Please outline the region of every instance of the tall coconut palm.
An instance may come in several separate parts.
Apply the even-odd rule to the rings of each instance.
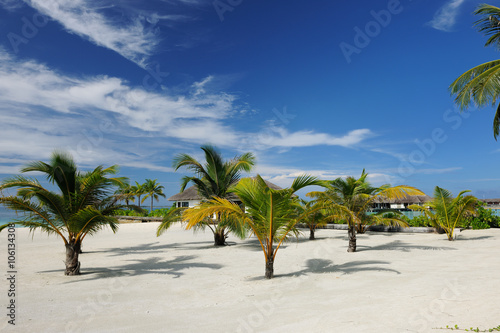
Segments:
[[[30,163],[25,167],[21,169],[21,173],[30,172],[40,172],[46,175],[47,180],[59,189],[56,193],[42,186],[38,180],[19,176],[13,177],[2,182],[0,186],[0,191],[13,188],[17,190],[17,195],[4,196],[0,197],[0,203],[8,208],[24,213],[24,219],[12,223],[28,227],[32,231],[39,229],[50,234],[56,234],[63,240],[66,250],[65,275],[76,275],[80,274],[79,254],[83,240],[88,234],[92,235],[108,225],[114,233],[118,229],[117,220],[112,216],[113,211],[123,206],[117,205],[117,198],[112,195],[113,187],[126,184],[127,178],[107,177],[116,174],[118,170],[117,165],[106,168],[99,166],[93,170],[86,172],[78,171],[77,167],[70,155],[62,152],[54,152],[49,163],[39,161]],[[0,230],[4,229],[7,225],[2,225]]]
[[[186,210],[182,217],[187,223],[187,228],[194,227],[208,216],[213,214],[236,221],[241,225],[247,225],[259,241],[265,257],[265,277],[270,280],[274,274],[274,263],[277,252],[283,242],[292,234],[297,235],[299,231],[294,227],[312,212],[309,211],[298,215],[293,196],[295,192],[307,186],[314,185],[322,186],[323,182],[314,177],[308,176],[300,176],[295,179],[290,188],[276,190],[271,188],[258,174],[256,178],[246,178],[241,180],[231,191],[239,197],[244,205],[244,209],[238,205],[224,198],[214,197],[198,206]]]
[[[489,105],[495,106],[500,96],[500,60],[494,60],[475,67],[467,71],[457,78],[449,87],[452,94],[456,96],[455,101],[462,111],[474,104],[478,107],[483,107]],[[500,49],[500,8],[482,3],[473,13],[483,16],[475,24],[480,32],[482,32],[489,37],[485,46],[494,46]],[[493,122],[493,132],[496,140],[500,132],[500,104],[496,106],[496,111]]]
[[[135,183],[136,185],[131,186],[132,193],[134,193],[138,200],[138,206],[140,209],[141,201],[141,196],[145,194],[146,192],[144,186],[144,184],[139,184],[136,180]]]
[[[329,182],[328,188],[323,192],[314,192],[308,193],[308,196],[316,198],[317,202],[322,204],[330,219],[346,219],[348,226],[348,235],[349,241],[348,252],[356,252],[356,234],[357,230],[364,230],[364,225],[369,221],[372,223],[376,217],[378,223],[385,224],[394,224],[402,226],[408,225],[404,221],[394,217],[388,218],[381,216],[374,217],[367,214],[375,200],[380,196],[390,199],[398,199],[410,195],[424,195],[424,193],[413,187],[403,185],[392,187],[389,185],[383,185],[379,187],[374,187],[367,181],[368,173],[363,169],[361,176],[357,179],[351,176],[345,178],[338,178]]]
[[[411,209],[423,212],[431,221],[434,226],[442,228],[446,233],[449,241],[454,241],[454,229],[462,223],[467,217],[476,213],[478,206],[478,199],[475,197],[470,195],[464,196],[464,194],[471,191],[466,190],[459,193],[457,197],[453,198],[452,194],[448,190],[435,186],[434,195],[432,200],[426,203],[426,207],[415,205],[408,206]]]
[[[164,186],[161,185],[157,183],[157,179],[153,180],[149,179],[146,179],[146,181],[143,185],[145,195],[142,200],[143,203],[147,198],[151,198],[151,206],[150,211],[152,214],[153,210],[153,200],[159,201],[159,197],[164,197],[165,199],[166,195],[163,192]]]
[[[195,172],[195,176],[186,176],[182,178],[181,191],[183,191],[190,182],[194,183],[201,197],[205,200],[210,200],[215,197],[220,198],[228,198],[229,189],[238,182],[242,171],[249,172],[255,164],[255,156],[251,153],[247,153],[233,158],[232,160],[224,161],[220,153],[215,147],[209,145],[205,145],[201,147],[205,154],[205,163],[204,165],[188,154],[181,154],[175,157],[173,164],[175,171],[184,166],[189,171]],[[216,215],[215,218],[206,218],[199,221],[198,227],[209,227],[214,235],[214,245],[218,246],[222,246],[226,244],[226,239],[230,231],[234,231],[238,232],[238,226],[234,224],[232,220]],[[166,230],[170,226],[171,220],[167,218],[158,228],[157,234],[161,234],[162,230]]]

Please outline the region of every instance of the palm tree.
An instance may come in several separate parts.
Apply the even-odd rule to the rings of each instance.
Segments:
[[[137,185],[131,186],[131,190],[138,199],[138,206],[140,209],[141,200],[141,196],[146,193],[144,188],[144,184],[139,184],[136,180],[135,183]]]
[[[145,194],[146,194],[142,200],[143,203],[147,198],[151,197],[151,207],[150,211],[152,214],[153,210],[153,199],[154,199],[158,202],[160,196],[165,198],[166,196],[163,192],[164,186],[161,185],[156,182],[157,180],[146,179],[146,181],[143,185],[144,190]]]
[[[449,87],[452,95],[456,95],[455,102],[462,110],[469,108],[472,103],[479,107],[497,104],[500,94],[500,60],[494,60],[475,67],[467,71],[457,78]],[[481,33],[482,32],[489,37],[484,46],[492,45],[500,49],[500,8],[486,4],[482,4],[475,10],[474,14],[484,16],[475,23]],[[493,122],[493,133],[496,140],[500,132],[500,103],[497,107]]]
[[[310,201],[306,201],[301,199],[298,203],[297,208],[298,212],[301,213],[312,212],[308,216],[303,223],[308,227],[310,232],[309,239],[311,240],[315,240],[315,231],[318,227],[322,227],[326,225],[328,220],[324,209],[318,209],[318,203],[314,200]]]
[[[131,200],[133,203],[135,200],[135,191],[134,187],[129,185],[128,183],[123,183],[125,184],[120,185],[118,189],[115,191],[115,195],[118,199],[119,200],[123,200],[128,207]]]
[[[423,212],[431,221],[434,226],[442,228],[446,232],[449,241],[454,241],[454,229],[470,215],[475,215],[478,205],[478,199],[475,197],[470,195],[464,196],[465,193],[470,192],[468,190],[460,192],[456,198],[453,198],[451,193],[447,190],[436,186],[434,192],[434,198],[425,204],[428,208],[416,205],[409,206],[410,209]]]
[[[205,154],[205,164],[203,165],[191,156],[187,154],[180,154],[174,159],[173,166],[177,171],[180,167],[185,167],[190,171],[194,172],[196,176],[186,176],[182,178],[181,189],[181,193],[186,188],[187,184],[191,182],[195,184],[199,193],[204,200],[210,200],[215,197],[220,198],[228,198],[229,189],[238,182],[242,171],[249,172],[255,163],[255,156],[251,153],[246,153],[240,156],[236,156],[232,160],[224,161],[220,153],[215,147],[209,145],[205,145],[201,147]],[[226,244],[227,235],[231,231],[241,234],[238,230],[238,226],[234,224],[232,220],[216,215],[215,218],[207,218],[203,219],[198,222],[200,228],[209,227],[214,235],[214,245],[218,246],[222,246]],[[157,231],[158,235],[168,228],[173,220],[166,218]],[[177,210],[174,214],[178,214]]]
[[[235,221],[239,224],[250,228],[259,241],[265,257],[265,277],[270,280],[274,274],[274,263],[277,252],[281,245],[291,234],[298,235],[298,231],[294,226],[313,212],[309,211],[298,215],[293,196],[295,192],[307,186],[314,185],[322,186],[323,182],[314,177],[308,176],[300,176],[295,179],[290,188],[276,190],[271,188],[258,174],[256,178],[244,178],[230,191],[237,195],[242,201],[244,208],[224,198],[216,197],[204,202],[200,206],[187,209],[182,216],[187,223],[187,228],[194,227],[208,216],[215,214]]]
[[[0,186],[0,191],[12,188],[17,188],[17,195],[4,196],[0,197],[0,203],[8,208],[24,213],[24,219],[12,223],[29,227],[31,232],[39,229],[50,234],[56,234],[62,238],[66,248],[65,275],[80,275],[80,264],[78,260],[83,240],[88,234],[92,235],[108,225],[114,233],[118,229],[117,220],[112,216],[115,209],[122,207],[117,204],[118,199],[112,195],[113,187],[125,184],[127,179],[122,177],[118,178],[110,178],[106,176],[116,174],[118,170],[117,165],[106,168],[99,166],[92,171],[84,172],[78,170],[70,154],[55,151],[52,156],[49,164],[39,161],[29,163],[21,172],[40,172],[46,175],[47,180],[59,189],[57,193],[43,187],[38,180],[19,176],[4,180]],[[8,225],[2,225],[0,230],[4,229]]]
[[[376,216],[370,216],[367,214],[376,198],[383,197],[390,199],[398,199],[410,195],[424,195],[424,193],[413,187],[403,185],[392,187],[386,184],[379,187],[372,187],[367,180],[368,175],[363,168],[361,176],[357,179],[350,176],[346,178],[338,178],[329,182],[329,185],[324,192],[313,192],[306,194],[311,197],[316,198],[317,202],[322,204],[327,213],[329,219],[346,219],[348,226],[348,235],[349,241],[348,252],[356,252],[356,231],[359,230],[363,231],[367,222],[371,224],[375,222],[383,224],[394,224],[402,226],[408,225],[404,221],[394,217],[387,218],[382,215]]]

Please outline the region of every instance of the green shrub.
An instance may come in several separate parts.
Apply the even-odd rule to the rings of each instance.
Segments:
[[[115,210],[114,213],[115,216],[134,216],[143,217],[147,216],[147,211],[145,210],[142,212],[138,212],[134,210],[127,210],[121,209],[119,210]]]
[[[153,210],[153,212],[151,212],[147,215],[150,217],[162,217],[166,215],[176,207],[171,207],[169,208],[162,208]]]
[[[464,220],[462,227],[467,227],[471,226],[473,230],[481,229],[496,228],[500,227],[500,216],[495,215],[492,209],[484,208],[484,204],[483,204],[477,208],[476,216],[471,216]]]
[[[489,229],[490,227],[490,225],[484,220],[482,220],[478,218],[474,218],[471,220],[471,224],[470,224],[473,230],[485,229]]]
[[[115,216],[127,216],[148,217],[162,217],[168,213],[170,211],[176,207],[171,207],[169,208],[161,208],[153,210],[153,212],[149,212],[149,211],[145,209],[141,212],[139,212],[132,210],[123,210],[125,209],[116,210],[114,213]]]
[[[402,217],[402,219],[406,221],[410,227],[431,227],[432,225],[430,219],[424,215],[419,215],[421,216],[415,216],[412,218],[411,219],[405,216]]]

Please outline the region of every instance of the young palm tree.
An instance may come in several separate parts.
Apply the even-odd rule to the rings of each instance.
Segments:
[[[180,154],[174,159],[173,166],[177,171],[180,167],[185,167],[190,171],[194,172],[196,176],[186,176],[182,178],[181,191],[184,191],[188,183],[193,182],[197,188],[198,192],[204,200],[210,200],[215,197],[220,198],[228,198],[229,189],[238,182],[242,171],[249,172],[255,163],[255,158],[252,153],[248,153],[238,156],[228,161],[224,161],[221,155],[214,146],[206,145],[201,147],[205,154],[205,164],[203,165],[188,154]],[[214,245],[219,246],[225,245],[227,236],[231,230],[241,235],[241,232],[231,219],[224,218],[216,214],[215,218],[207,218],[198,221],[200,228],[209,227],[214,235]],[[173,220],[166,218],[157,231],[158,235],[168,228]]]
[[[126,178],[110,178],[106,176],[116,174],[118,170],[117,165],[106,168],[99,166],[92,171],[84,172],[79,171],[71,156],[61,152],[54,152],[49,163],[39,161],[30,163],[25,167],[21,169],[22,173],[35,171],[45,174],[49,182],[56,185],[59,191],[55,192],[45,188],[35,179],[18,176],[3,181],[0,187],[0,191],[12,188],[17,188],[17,196],[12,195],[0,197],[0,203],[8,208],[24,213],[26,218],[12,223],[28,227],[32,231],[39,229],[50,234],[56,234],[62,238],[66,248],[65,275],[80,275],[80,264],[78,260],[82,242],[87,235],[93,234],[107,226],[114,232],[118,229],[117,221],[112,215],[114,210],[122,207],[117,202],[117,198],[112,195],[112,188],[126,183]],[[2,225],[0,230],[4,229],[8,225]]]
[[[325,210],[318,206],[318,204],[315,200],[307,201],[300,199],[297,204],[297,209],[299,213],[303,214],[307,212],[312,212],[308,216],[303,222],[309,229],[310,233],[309,238],[311,240],[315,240],[315,232],[318,227],[326,226],[328,220],[325,214]]]
[[[243,209],[236,204],[224,198],[214,197],[198,206],[186,210],[183,215],[183,220],[187,222],[187,228],[194,227],[208,216],[215,214],[235,221],[241,225],[248,226],[259,241],[265,257],[265,277],[270,280],[274,274],[274,263],[277,252],[283,242],[292,234],[297,235],[299,231],[294,227],[312,212],[308,211],[302,214],[298,214],[293,196],[295,192],[307,186],[314,185],[322,186],[323,182],[314,177],[308,176],[300,176],[295,179],[290,188],[276,190],[272,189],[258,174],[256,178],[246,178],[241,180],[231,191],[239,197],[244,205]]]
[[[437,227],[441,227],[446,232],[449,241],[454,241],[454,230],[469,215],[475,215],[478,205],[478,199],[475,197],[470,195],[464,196],[464,194],[471,191],[461,191],[456,198],[453,198],[451,193],[449,191],[436,186],[434,192],[434,196],[432,200],[426,204],[429,208],[416,205],[409,206],[409,209],[421,211],[431,220],[433,225]]]
[[[160,196],[165,198],[166,196],[163,192],[164,186],[161,185],[156,182],[157,180],[146,179],[146,181],[143,185],[145,195],[141,202],[144,202],[147,198],[151,197],[151,207],[150,211],[152,214],[153,210],[153,199],[157,201],[158,202]]]
[[[363,170],[361,176],[357,179],[351,176],[344,179],[340,178],[330,181],[327,189],[323,192],[314,192],[308,193],[308,196],[316,198],[317,202],[322,204],[330,219],[346,219],[348,226],[348,233],[349,241],[348,252],[356,252],[356,230],[362,230],[368,220],[373,224],[373,219],[382,224],[394,224],[402,226],[407,226],[405,222],[396,218],[385,218],[381,216],[374,217],[367,214],[376,198],[381,196],[390,199],[396,199],[404,197],[408,195],[424,195],[424,193],[413,187],[403,185],[392,187],[389,185],[383,185],[380,187],[372,187],[367,180],[368,174]]]
[[[455,101],[458,106],[463,110],[467,109],[472,103],[479,107],[497,104],[500,94],[500,60],[494,60],[475,67],[467,71],[457,78],[449,87],[452,95],[456,95]],[[485,45],[486,46],[492,45],[500,49],[500,8],[482,3],[473,13],[484,16],[475,23],[479,30],[489,37]],[[497,107],[493,122],[493,132],[496,140],[500,132],[500,103]]]

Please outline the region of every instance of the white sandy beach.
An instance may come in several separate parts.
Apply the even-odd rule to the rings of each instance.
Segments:
[[[264,280],[264,257],[256,240],[228,239],[232,247],[214,248],[212,235],[209,230],[195,234],[176,226],[160,237],[154,236],[158,223],[122,224],[116,235],[107,230],[85,240],[80,260],[82,276],[64,277],[64,245],[59,237],[36,233],[33,240],[26,229],[17,229],[16,326],[7,323],[8,283],[6,279],[0,284],[1,330],[7,332],[444,332],[432,328],[450,326],[490,328],[500,325],[500,259],[499,254],[500,230],[463,231],[455,242],[448,242],[443,234],[369,233],[358,237],[358,253],[347,253],[346,230],[318,230],[316,241],[308,241],[308,232],[297,242],[288,243],[279,250],[275,264],[275,279]],[[7,272],[6,231],[0,234],[1,271]]]

